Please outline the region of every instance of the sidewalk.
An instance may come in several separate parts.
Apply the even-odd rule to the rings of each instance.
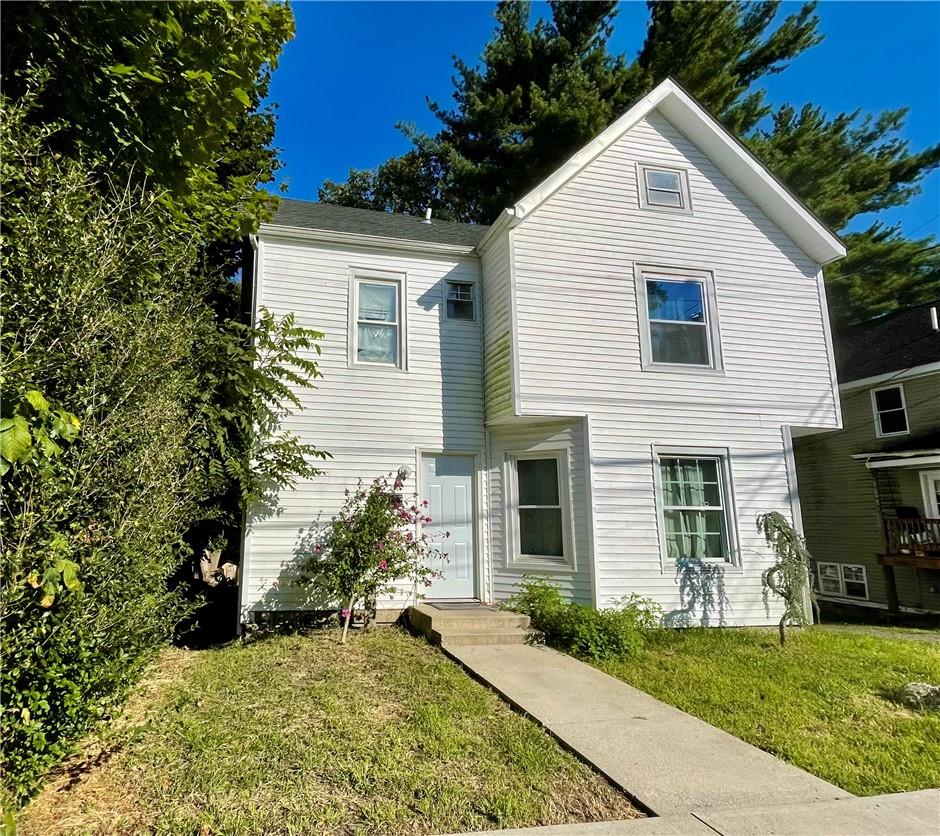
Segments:
[[[619,786],[630,798],[655,816],[673,816],[716,808],[752,808],[853,798],[849,793],[658,700],[571,657],[541,646],[448,646],[444,651],[520,710],[535,719],[565,745]]]

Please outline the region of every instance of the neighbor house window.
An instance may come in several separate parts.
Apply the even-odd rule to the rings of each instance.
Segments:
[[[450,320],[471,321],[476,320],[475,307],[475,299],[474,284],[470,282],[446,281],[445,285],[446,291],[446,318]]]
[[[677,456],[661,454],[658,460],[661,496],[661,508],[666,558],[673,560],[694,559],[731,560],[732,556],[728,510],[728,491],[725,481],[725,464],[722,457]]]
[[[565,480],[566,476],[562,453],[512,456],[510,460],[510,468],[514,484],[516,514],[514,535],[515,545],[514,551],[516,560],[561,561],[568,559]]]
[[[401,300],[402,282],[395,280],[381,280],[369,278],[356,278],[355,283],[355,309],[354,354],[356,362],[401,367],[402,339]]]
[[[873,409],[875,414],[877,436],[881,437],[906,434],[909,430],[903,388],[901,384],[872,390]]]
[[[643,321],[641,337],[644,365],[687,366],[717,369],[719,357],[714,316],[714,293],[710,274],[686,271],[666,272],[650,268],[638,268],[638,301]]]
[[[687,174],[684,170],[667,168],[642,164],[638,166],[640,193],[640,204],[642,208],[660,209],[687,212],[691,209]]]
[[[831,563],[817,563],[817,588],[821,595],[868,600],[867,574],[865,566]]]

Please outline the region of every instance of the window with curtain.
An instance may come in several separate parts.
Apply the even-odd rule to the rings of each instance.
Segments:
[[[707,305],[703,282],[645,278],[645,285],[650,343],[650,360],[655,363],[691,365],[710,367],[712,363]]]
[[[728,524],[722,463],[719,457],[692,457],[662,456],[659,460],[666,555],[670,559],[718,559],[731,560],[731,551],[728,534]]]
[[[563,509],[561,499],[561,487],[559,481],[559,462],[557,457],[539,458],[517,458],[513,460],[515,477],[518,514],[519,556],[524,558],[565,559]]]
[[[356,347],[356,358],[358,362],[382,364],[400,366],[400,297],[401,283],[392,281],[357,280]]]

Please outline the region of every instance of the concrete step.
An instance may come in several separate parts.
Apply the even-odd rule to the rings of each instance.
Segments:
[[[537,631],[527,629],[519,627],[509,629],[491,630],[476,630],[454,631],[449,629],[442,631],[432,630],[428,637],[432,644],[436,644],[444,647],[488,645],[521,645],[535,640],[538,635]]]

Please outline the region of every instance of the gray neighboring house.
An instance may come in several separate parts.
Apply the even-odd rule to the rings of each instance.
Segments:
[[[795,446],[802,515],[807,542],[814,559],[814,578],[818,597],[824,601],[900,611],[940,613],[940,331],[937,326],[939,300],[907,308],[855,325],[835,339],[844,429],[796,440]]]

